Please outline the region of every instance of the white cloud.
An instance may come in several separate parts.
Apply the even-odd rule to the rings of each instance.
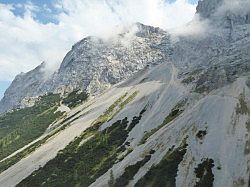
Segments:
[[[202,38],[206,37],[213,32],[214,32],[214,28],[211,25],[211,24],[210,20],[202,20],[198,14],[196,14],[191,22],[188,23],[179,27],[174,28],[169,30],[169,32],[171,35],[173,42],[179,41],[179,37],[189,37]]]
[[[59,24],[50,23],[46,25],[36,20],[36,12],[44,7],[37,7],[30,3],[23,5],[25,9],[25,13],[23,17],[13,15],[14,5],[10,5],[0,4],[0,80],[11,80],[14,76],[22,71],[26,72],[39,65],[42,61],[46,61],[52,67],[61,62],[64,56],[74,43],[86,36],[93,35],[104,38],[109,38],[115,34],[119,33],[121,30],[135,22],[139,22],[150,25],[159,27],[166,29],[176,27],[184,24],[191,20],[195,12],[196,5],[189,4],[186,0],[178,0],[173,3],[167,3],[163,0],[73,0],[58,0],[55,6],[60,13],[54,16]],[[44,11],[49,11],[46,6]],[[18,4],[19,7],[23,6]]]
[[[216,16],[224,15],[228,12],[230,12],[236,15],[243,15],[245,16],[248,12],[249,14],[250,8],[250,1],[248,0],[225,0],[222,5],[221,5],[216,13],[217,14]]]

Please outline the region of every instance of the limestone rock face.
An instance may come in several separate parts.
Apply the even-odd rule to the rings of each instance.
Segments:
[[[200,18],[203,19],[210,19],[213,24],[215,24],[226,27],[233,27],[236,25],[250,24],[250,1],[246,0],[202,0],[198,2],[197,10],[197,14],[199,14]]]
[[[117,36],[107,41],[99,38],[91,37],[87,37],[75,44],[65,57],[61,64],[60,68],[53,74],[49,76],[45,76],[46,68],[46,64],[42,64],[33,70],[27,73],[23,73],[17,76],[11,85],[7,90],[4,97],[0,102],[0,113],[19,106],[22,100],[26,97],[35,97],[49,92],[65,94],[75,89],[84,90],[94,96],[99,94],[111,86],[128,78],[146,67],[170,61],[184,72],[189,72],[200,67],[207,69],[217,64],[223,65],[242,61],[249,58],[250,14],[250,2],[247,0],[203,0],[198,2],[197,11],[201,22],[208,22],[209,24],[205,31],[206,37],[198,37],[194,34],[187,37],[180,37],[177,42],[173,42],[171,34],[159,28],[156,28],[138,23]]]
[[[137,23],[131,29],[126,31],[117,37],[109,41],[104,41],[98,38],[92,37],[87,37],[75,44],[65,57],[58,71],[53,74],[49,77],[45,77],[46,65],[47,64],[43,63],[32,71],[18,75],[5,93],[4,97],[0,103],[0,113],[15,107],[19,107],[21,101],[26,97],[30,97],[42,95],[48,92],[59,93],[63,94],[71,91],[75,89],[85,90],[92,95],[97,95],[112,85],[130,77],[130,76],[146,67],[146,66],[158,64],[164,62],[171,51],[167,50],[162,51],[159,46],[163,44],[163,40],[170,44],[169,39],[169,34],[158,28],[147,26]]]
[[[210,18],[222,4],[223,2],[223,0],[202,0],[198,2],[197,11],[198,14],[203,18]]]
[[[105,41],[92,37],[85,38],[73,46],[71,51],[65,57],[58,71],[49,77],[45,77],[46,67],[44,63],[28,73],[18,75],[6,93],[0,104],[0,111],[4,111],[20,105],[31,105],[36,97],[47,92],[65,93],[77,89],[84,90],[95,96],[71,110],[63,105],[58,109],[66,112],[64,120],[69,118],[71,122],[60,119],[51,125],[47,132],[56,127],[63,127],[59,134],[55,134],[29,155],[0,174],[0,185],[5,186],[15,186],[24,179],[28,186],[34,186],[39,180],[41,185],[58,185],[74,178],[86,179],[88,174],[76,176],[78,167],[94,171],[93,182],[90,186],[97,187],[109,186],[112,172],[114,181],[122,181],[122,185],[115,186],[124,186],[124,179],[128,186],[136,186],[141,181],[151,180],[149,185],[157,187],[160,177],[164,177],[162,181],[171,186],[170,180],[174,182],[173,186],[184,187],[188,186],[241,187],[249,187],[250,164],[250,45],[249,0],[204,0],[199,2],[197,9],[200,18],[183,27],[182,31],[197,23],[205,26],[205,30],[197,34],[187,32],[178,36],[154,27],[137,24],[136,29],[132,28],[110,41]],[[100,159],[93,168],[83,164],[87,159],[78,155],[78,150],[82,150],[83,155],[89,150],[90,146],[82,147],[86,141],[99,144],[94,137],[96,133],[89,137],[80,135],[91,125],[100,123],[99,132],[104,132],[105,136],[113,139],[104,143],[113,148],[105,159]],[[121,123],[125,118],[128,123],[124,128],[127,134],[125,139],[115,153],[113,141],[124,137]],[[175,150],[182,150],[185,143],[185,155],[176,155],[176,159],[171,159]],[[118,134],[108,134],[108,127],[120,130]],[[61,176],[64,171],[68,172],[66,181],[54,176]],[[93,155],[99,154],[105,147],[96,145],[102,150],[95,150]],[[62,151],[71,141],[70,149]],[[74,180],[74,186],[81,185],[78,180]],[[99,123],[103,117],[107,117],[106,121]],[[70,168],[68,160],[74,161]],[[162,160],[167,160],[164,165],[160,165]],[[48,161],[56,159],[44,167]],[[72,154],[67,150],[75,150]],[[181,157],[180,163],[175,162]],[[164,175],[160,172],[165,168]],[[146,157],[150,158],[144,163]],[[95,174],[101,172],[100,176]]]

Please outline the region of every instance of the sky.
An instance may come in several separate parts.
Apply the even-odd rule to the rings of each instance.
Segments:
[[[123,29],[136,22],[168,29],[181,26],[192,20],[196,10],[196,5],[198,0],[42,0],[0,0],[0,98],[2,98],[5,90],[17,74],[31,70],[44,61],[48,64],[48,69],[52,71],[57,69],[66,53],[70,50],[72,45],[83,38],[90,35],[108,39],[117,34]]]

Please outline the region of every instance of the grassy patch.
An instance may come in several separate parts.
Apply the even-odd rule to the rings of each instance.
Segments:
[[[63,104],[69,106],[67,107],[73,108],[77,106],[88,99],[89,95],[89,94],[83,91],[75,90],[73,92],[69,93],[67,97],[62,100],[62,102]]]
[[[146,132],[140,142],[140,144],[142,144],[146,143],[147,139],[155,133],[164,126],[166,125],[172,121],[180,115],[183,111],[184,110],[180,109],[176,108],[181,106],[178,104],[170,113],[164,120],[161,125],[155,128],[148,132]]]
[[[80,145],[83,139],[84,139],[89,135],[90,131],[87,131],[77,138],[67,146],[64,150],[60,151],[56,158],[50,161],[42,168],[36,171],[31,175],[20,183],[18,186],[41,186],[42,184],[46,186],[87,186],[91,184],[97,178],[108,170],[114,163],[119,152],[119,150],[122,151],[121,147],[126,138],[126,129],[128,122],[126,118],[124,120],[120,120],[116,122],[110,127],[106,129],[102,132],[91,132],[95,134],[91,139],[91,141],[88,141]]]
[[[69,123],[73,121],[69,121],[72,119],[80,113],[82,111],[79,111],[74,114],[68,117],[61,122],[63,124],[67,122]]]
[[[200,180],[196,183],[195,187],[213,187],[214,176],[212,172],[212,168],[214,167],[214,161],[211,159],[207,159],[198,165],[198,166],[199,167],[195,168],[196,177]]]
[[[119,105],[122,110],[128,103],[129,103],[135,99],[135,98],[139,92],[140,91],[136,91],[132,93],[126,100],[121,103],[119,104],[121,105]]]
[[[178,166],[183,159],[184,156],[186,152],[187,143],[173,150],[171,148],[166,155],[164,157],[159,164],[156,165],[151,167],[144,177],[143,177],[136,183],[135,187],[153,187],[158,186],[171,187],[176,186],[176,181],[175,179],[177,175],[178,167]]]
[[[246,103],[244,94],[240,94],[239,101],[239,102],[236,107],[236,114],[247,115],[245,114],[250,114],[250,110],[248,108],[247,103]]]
[[[60,103],[60,95],[49,94],[41,97],[39,101],[36,102],[34,106],[14,111],[0,116],[0,160],[26,145],[42,135],[49,126],[52,123],[64,113],[56,112],[56,111]]]
[[[47,140],[55,135],[66,128],[70,124],[68,123],[67,123],[58,128],[48,135],[42,139],[36,142],[28,147],[22,151],[11,157],[1,162],[0,163],[0,173],[7,169],[11,166],[13,165],[33,152],[43,144],[46,143]],[[91,133],[90,133],[86,135],[89,135],[90,137]],[[88,138],[88,136],[84,137],[87,138]]]
[[[237,180],[233,181],[233,186],[236,187],[242,187],[246,186],[247,183],[246,182],[243,177],[238,178]],[[249,177],[248,186],[249,187],[250,185],[250,179]]]
[[[192,76],[190,76],[182,80],[183,85],[184,84],[188,84],[193,82],[194,80],[195,82],[195,78]]]
[[[130,124],[128,124],[127,118],[117,121],[107,128],[102,131],[98,131],[99,127],[105,122],[114,114],[114,110],[122,103],[127,94],[125,94],[106,110],[104,114],[96,120],[92,127],[90,127],[72,142],[63,150],[59,151],[58,155],[54,159],[50,161],[42,168],[34,172],[27,178],[22,181],[18,186],[39,186],[43,185],[48,186],[87,186],[94,182],[99,177],[109,170],[113,164],[117,162],[119,155],[126,151],[125,142],[129,133],[139,121],[138,121],[142,116],[145,111],[145,109],[141,112],[139,116],[135,116]],[[83,143],[83,140],[91,136],[91,139]],[[99,120],[104,119],[106,120]]]
[[[94,121],[91,128],[93,129],[91,130],[97,130],[100,126],[102,124],[105,122],[110,120],[117,114],[130,102],[135,98],[138,93],[138,91],[137,91],[133,93],[126,99],[125,98],[127,97],[128,93],[126,93],[123,95],[112,104],[107,110]]]
[[[203,93],[208,92],[209,92],[209,88],[205,85],[199,85],[201,86],[196,86],[195,90],[193,91],[201,94]]]
[[[53,136],[62,130],[64,130],[70,123],[72,118],[74,118],[80,112],[77,112],[77,113],[63,120],[62,124],[64,124],[64,125],[57,129],[52,133],[44,138],[44,139],[40,140],[14,156],[0,163],[0,172],[4,171],[12,165],[19,161],[34,151],[44,143],[51,137]],[[114,111],[117,106],[118,106],[121,111],[122,106],[123,107],[134,99],[137,94],[137,92],[135,92],[124,101],[123,101],[126,96],[127,96],[127,92],[121,97],[112,105],[105,111],[105,113],[98,118],[93,125],[93,127],[90,127],[86,132],[90,133],[91,134],[97,130],[100,126],[102,124],[108,120],[112,115],[113,118],[113,116],[118,113]],[[48,96],[44,96],[39,102],[38,104],[42,103],[47,105],[47,103],[51,104],[48,106],[53,106],[53,98],[56,99],[56,106],[59,106],[59,103],[60,99],[59,95],[55,95],[49,94]],[[44,110],[41,110],[42,116],[39,112],[38,114],[41,118],[43,115],[50,114],[48,112],[55,115],[56,118],[59,114],[61,115],[62,113],[54,113],[57,107],[54,107],[53,111],[49,108],[46,113],[42,111]],[[18,137],[19,131],[13,131],[7,135],[11,137],[6,138],[7,140],[12,139],[20,139],[19,135]],[[4,147],[3,146],[3,142],[2,144],[0,140],[0,148]],[[132,126],[135,122],[133,119],[132,124]],[[18,148],[18,149],[22,147],[27,144],[25,144]],[[129,125],[130,130],[133,129]],[[50,123],[45,127],[47,128]],[[23,110],[25,110],[24,109],[20,110],[19,111],[19,112]],[[40,133],[40,135],[35,138],[37,138],[41,135]],[[34,115],[37,114],[36,112]],[[22,115],[19,116],[22,117]]]
[[[122,120],[119,120],[111,125],[111,126],[102,131],[97,131],[92,128],[87,129],[81,136],[77,138],[72,142],[63,150],[59,152],[55,159],[50,161],[42,168],[36,171],[31,175],[20,183],[18,186],[41,186],[42,184],[46,186],[87,186],[94,182],[95,180],[109,170],[116,161],[119,155],[126,150],[124,143],[128,136],[130,130],[133,130],[130,127],[132,123],[128,125],[127,117]],[[86,137],[93,136],[90,141],[86,141],[85,143],[81,144],[82,140],[88,138]]]
[[[1,162],[0,163],[0,173],[7,169],[11,166],[13,165],[30,154],[38,148],[43,144],[50,138],[60,131],[64,126],[63,127],[57,130],[53,133],[38,141],[28,147],[22,151],[11,157]]]
[[[245,155],[246,155],[250,154],[250,140],[247,140],[245,146],[245,150],[244,151]]]
[[[125,170],[123,174],[117,179],[116,178],[114,185],[112,186],[117,187],[124,187],[128,185],[129,181],[133,179],[134,175],[138,172],[141,167],[143,166],[150,160],[151,156],[150,154],[149,154],[145,156],[143,160],[137,162],[136,164],[128,166]]]
[[[250,78],[249,76],[246,82],[246,84],[250,89]]]
[[[250,118],[249,118],[246,123],[246,127],[248,132],[250,132]]]

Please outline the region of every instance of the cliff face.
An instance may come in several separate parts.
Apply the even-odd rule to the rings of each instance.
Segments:
[[[44,81],[43,77],[44,77],[43,69],[45,65],[43,62],[42,64],[33,70],[27,73],[22,73],[16,76],[14,80],[10,86],[6,91],[4,97],[0,102],[0,113],[6,111],[15,107],[19,107],[20,104],[22,99],[26,97],[36,96],[41,94],[41,88]]]
[[[196,9],[198,14],[199,14],[201,18],[206,19],[211,17],[218,9],[223,3],[223,0],[202,0],[198,2],[197,9]]]
[[[148,65],[153,65],[161,63],[166,60],[167,54],[162,52],[157,46],[164,40],[169,40],[167,33],[160,29],[138,24],[135,26],[137,30],[135,34],[130,36],[130,33],[124,33],[112,41],[102,41],[101,39],[90,37],[86,38],[74,45],[71,51],[66,56],[63,61],[59,70],[49,82],[50,87],[49,90],[62,92],[65,88],[69,88],[69,90],[78,89],[86,90],[93,95],[100,93],[108,87],[129,77],[134,73],[144,68]]]
[[[23,97],[27,96],[27,90],[31,96],[48,92],[63,92],[81,88],[88,91],[94,95],[99,93],[111,85],[106,91],[72,109],[65,110],[64,117],[52,123],[43,136],[47,140],[40,145],[30,143],[32,152],[22,157],[10,167],[0,174],[0,183],[4,186],[57,186],[90,186],[97,187],[110,186],[176,186],[249,187],[250,175],[250,59],[250,24],[248,20],[248,9],[247,0],[239,15],[239,5],[225,6],[229,1],[220,1],[204,0],[199,3],[197,10],[201,17],[201,23],[206,23],[206,30],[198,35],[191,34],[179,36],[177,41],[175,37],[160,29],[138,24],[138,31],[134,34],[129,43],[124,42],[125,34],[121,35],[111,44],[92,37],[86,38],[74,45],[63,61],[59,70],[47,79],[42,79],[44,68],[44,64],[32,71],[18,76],[7,91],[5,98],[1,102],[7,102],[6,106],[15,106]],[[17,98],[14,103],[10,102],[12,97]],[[222,14],[227,7],[227,14]],[[229,21],[227,15],[231,15]],[[183,30],[187,29],[186,25]]]
[[[239,0],[235,1],[229,0],[204,0],[198,2],[197,13],[200,17],[200,21],[209,21],[209,28],[205,31],[207,36],[201,39],[193,35],[186,37],[181,37],[178,42],[172,42],[170,34],[158,28],[143,25],[138,23],[132,28],[126,31],[110,41],[104,41],[100,39],[92,37],[85,38],[73,46],[71,51],[66,55],[58,71],[49,77],[44,78],[45,63],[35,69],[25,74],[18,75],[6,92],[4,97],[0,102],[0,113],[19,106],[22,101],[25,97],[33,97],[47,93],[47,92],[60,93],[70,92],[75,89],[83,90],[89,92],[92,96],[101,93],[112,85],[128,78],[137,72],[149,65],[153,65],[172,60],[171,61],[184,71],[201,66],[208,66],[212,64],[227,62],[235,58],[240,61],[241,56],[248,58],[249,54],[248,51],[249,43],[248,43],[250,16],[250,3],[246,0]],[[227,54],[228,58],[222,58],[218,61],[217,57],[222,54]]]
[[[211,0],[209,1],[205,0],[201,0],[203,1],[199,1],[197,8],[197,13],[200,15],[201,19],[210,19],[213,24],[226,27],[233,27],[236,25],[250,24],[250,2],[247,0]]]
[[[171,51],[167,50],[162,51],[160,45],[169,45],[169,35],[164,31],[158,28],[143,25],[138,23],[134,25],[132,29],[123,33],[110,41],[104,41],[98,38],[90,37],[85,38],[74,45],[71,50],[65,57],[58,71],[49,77],[44,77],[44,72],[47,66],[43,63],[35,69],[27,73],[23,73],[17,76],[11,85],[7,90],[4,97],[0,103],[0,113],[19,106],[22,100],[26,97],[42,95],[48,92],[61,93],[70,92],[75,89],[80,89],[88,92],[92,95],[97,95],[112,85],[130,77],[130,76],[146,67],[146,66],[158,64],[164,62]]]

